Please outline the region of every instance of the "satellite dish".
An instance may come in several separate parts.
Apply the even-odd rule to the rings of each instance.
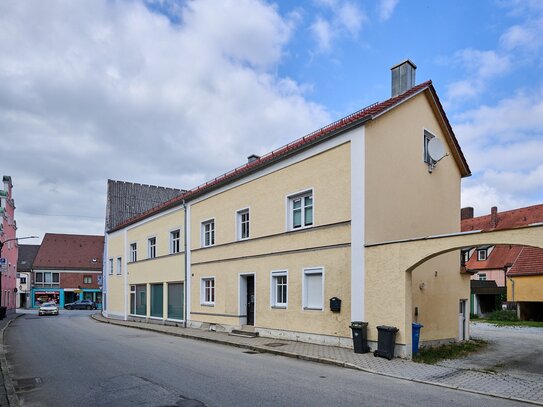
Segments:
[[[440,160],[446,156],[444,146],[442,141],[436,137],[435,137],[430,140],[429,140],[427,148],[428,149],[428,153],[431,159],[436,162],[440,161]]]

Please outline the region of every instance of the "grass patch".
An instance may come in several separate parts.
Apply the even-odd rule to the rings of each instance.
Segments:
[[[507,326],[528,327],[538,327],[543,328],[543,322],[531,321],[499,321],[487,319],[477,319],[479,320],[473,322],[482,322],[492,324],[498,326]]]
[[[466,356],[472,353],[477,352],[483,349],[487,346],[487,342],[481,339],[472,339],[472,340],[433,347],[424,348],[420,349],[419,353],[413,357],[413,361],[420,363],[433,364],[446,359],[454,359]]]
[[[500,310],[490,313],[487,317],[487,319],[493,321],[518,321],[518,318],[516,312],[511,310]]]

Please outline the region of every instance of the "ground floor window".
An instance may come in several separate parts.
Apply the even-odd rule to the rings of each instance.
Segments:
[[[315,268],[313,269],[304,269],[304,280],[303,282],[304,286],[303,301],[305,309],[310,309],[323,310],[323,268]]]
[[[163,317],[163,284],[161,283],[159,284],[151,284],[151,304],[150,315],[154,317]]]
[[[140,285],[132,285],[130,295],[130,313],[134,315],[138,315],[145,316],[146,314],[146,306],[147,308],[146,299],[146,284]]]
[[[184,308],[183,310],[184,302],[184,283],[168,283],[168,318],[173,319],[184,320]]]

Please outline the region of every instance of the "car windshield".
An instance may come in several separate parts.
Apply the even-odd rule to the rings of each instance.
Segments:
[[[56,306],[56,304],[54,303],[46,303],[42,304],[43,307],[47,307]]]

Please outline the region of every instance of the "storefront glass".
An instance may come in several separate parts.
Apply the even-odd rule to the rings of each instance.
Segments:
[[[56,304],[60,304],[60,293],[57,291],[41,290],[43,291],[35,291],[33,300],[34,306],[38,307],[44,303],[47,302],[55,302]]]

